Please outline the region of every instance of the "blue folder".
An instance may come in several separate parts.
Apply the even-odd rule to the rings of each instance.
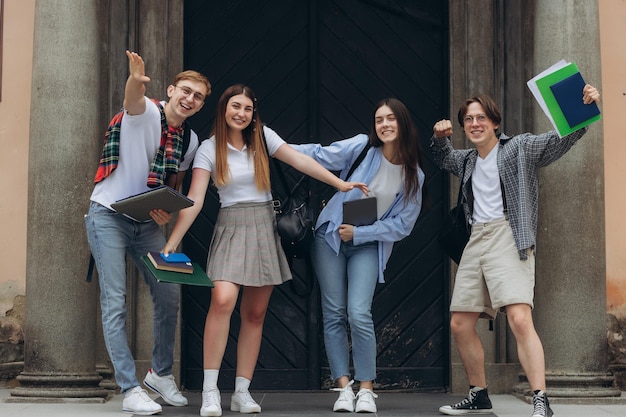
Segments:
[[[550,86],[556,100],[570,127],[576,126],[600,114],[600,111],[596,103],[586,104],[582,101],[582,91],[586,83],[579,72],[578,72]]]

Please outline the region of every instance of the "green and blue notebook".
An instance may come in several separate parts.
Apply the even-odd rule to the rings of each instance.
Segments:
[[[528,82],[528,85],[535,97],[561,137],[565,136],[601,119],[600,111],[596,103],[584,104],[582,99],[583,95],[582,90],[586,83],[583,78],[575,63],[567,63],[561,61]]]
[[[181,284],[214,287],[213,283],[201,266],[195,262],[192,262],[193,268],[193,273],[188,273],[176,272],[158,269],[157,270],[146,254],[142,259],[144,263],[152,274],[159,282],[163,282]]]

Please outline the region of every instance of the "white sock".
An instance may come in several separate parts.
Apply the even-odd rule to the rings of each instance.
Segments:
[[[217,390],[217,383],[219,374],[219,370],[209,369],[205,369],[203,372],[204,376],[203,385],[203,391]]]
[[[244,377],[236,377],[235,384],[235,392],[248,391],[251,381]]]

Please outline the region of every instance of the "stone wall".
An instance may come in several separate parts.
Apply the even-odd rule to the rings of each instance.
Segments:
[[[615,377],[615,383],[619,389],[623,391],[626,390],[626,318],[618,318],[611,314],[607,314],[607,332],[609,363],[609,367]]]
[[[23,370],[24,362],[24,334],[23,329],[25,314],[25,296],[19,295],[14,298],[12,308],[6,312],[6,316],[0,317],[0,386],[6,386],[8,382],[12,380]]]

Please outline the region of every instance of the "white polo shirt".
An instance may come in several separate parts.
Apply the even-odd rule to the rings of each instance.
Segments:
[[[241,151],[228,144],[227,149],[228,153],[227,157],[230,177],[229,183],[223,186],[217,187],[222,207],[227,207],[237,203],[248,202],[266,202],[272,200],[271,190],[263,191],[258,190],[255,182],[254,171],[254,162],[245,145]],[[216,151],[216,140],[214,135],[208,139],[202,142],[196,154],[193,167],[210,171],[212,176],[214,171]],[[264,132],[269,153],[271,157],[282,145],[286,143],[278,134],[268,127],[264,127]]]

